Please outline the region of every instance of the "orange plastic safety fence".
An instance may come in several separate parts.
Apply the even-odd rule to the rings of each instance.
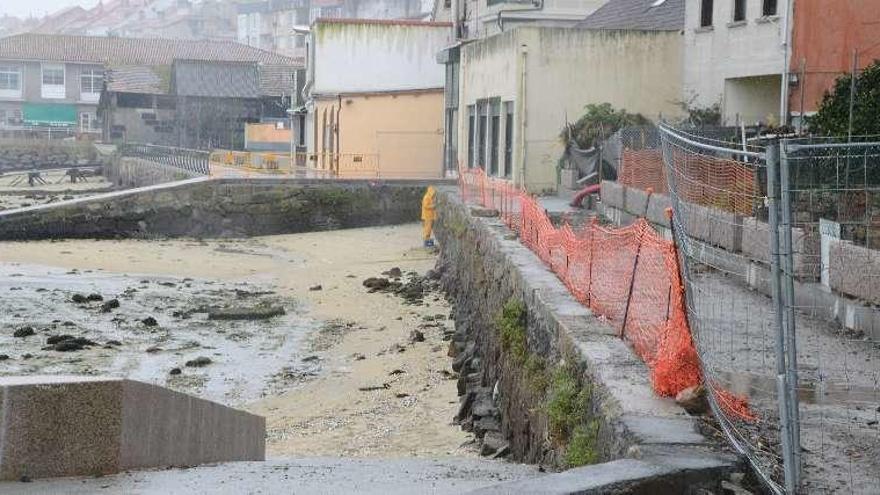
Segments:
[[[622,149],[621,156],[620,169],[618,173],[618,182],[627,186],[642,189],[652,188],[657,194],[666,194],[668,190],[661,148],[636,150],[628,149]]]
[[[505,224],[518,233],[522,243],[531,250],[556,273],[577,300],[608,321],[633,347],[650,369],[653,388],[660,396],[674,396],[682,390],[700,383],[702,379],[699,357],[693,343],[687,319],[683,287],[674,243],[663,238],[642,219],[626,227],[614,228],[599,225],[595,221],[579,229],[566,225],[556,227],[536,198],[507,182],[488,177],[480,168],[460,171],[461,198],[497,210]],[[745,400],[726,392],[725,403],[734,404],[730,409],[746,420],[752,417]]]

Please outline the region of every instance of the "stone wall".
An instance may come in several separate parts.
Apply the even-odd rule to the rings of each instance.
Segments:
[[[209,178],[205,177],[115,192],[50,204],[0,212],[0,240],[23,240],[53,238],[98,238],[144,236],[229,237],[291,233],[393,224],[418,221],[420,217],[421,199],[428,181],[388,181],[267,178]]]
[[[455,419],[480,439],[483,453],[504,452],[514,459],[560,469],[586,463],[593,464],[635,456],[645,459],[695,455],[703,460],[712,459],[716,466],[731,466],[712,453],[713,444],[697,432],[695,421],[671,400],[654,396],[646,366],[606,322],[592,316],[589,310],[574,299],[559,279],[498,220],[485,211],[472,212],[450,191],[438,195],[438,219],[434,230],[442,250],[438,267],[444,289],[453,303],[456,332],[450,347],[454,368],[459,374],[460,411]],[[570,421],[589,432],[586,438],[559,434],[560,420]],[[579,397],[568,413],[558,400],[568,390]],[[516,324],[508,321],[510,307],[521,307],[523,314]]]
[[[93,144],[86,142],[25,140],[11,140],[5,139],[0,141],[0,173],[11,171],[16,171],[34,169],[59,168],[81,165],[94,165],[97,161],[97,154]]]
[[[123,157],[115,156],[103,169],[104,176],[117,187],[124,188],[133,188],[165,183],[200,177],[200,174],[179,168],[139,158]]]

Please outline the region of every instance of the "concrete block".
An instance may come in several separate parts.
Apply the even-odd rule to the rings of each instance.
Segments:
[[[624,190],[624,209],[634,215],[638,217],[646,216],[648,207],[648,200],[649,196],[647,191],[631,187],[626,187]]]
[[[880,304],[880,251],[870,249],[856,245],[848,241],[832,240],[829,247],[829,284],[832,289],[843,294],[863,300],[873,304]]]
[[[742,217],[731,212],[692,203],[681,202],[679,206],[685,231],[690,236],[712,245],[720,247],[731,252],[740,252],[742,245]]]
[[[620,209],[624,209],[625,207],[624,195],[625,187],[619,183],[611,181],[602,181],[600,191],[602,203]]]
[[[134,381],[108,377],[30,376],[31,377],[0,377],[0,480],[14,480],[26,475],[31,478],[107,474],[129,469],[174,466],[189,466],[211,462],[250,460],[265,460],[265,418],[156,386]]]
[[[821,259],[818,233],[807,232],[802,228],[794,227],[792,231],[792,248],[795,253],[793,263],[796,276],[808,280],[819,279]],[[743,253],[753,260],[769,265],[770,252],[769,239],[769,225],[752,217],[745,217],[742,222],[742,237],[741,244]],[[780,228],[780,237],[782,232]]]
[[[647,215],[648,220],[653,223],[668,228],[670,227],[670,223],[669,218],[666,213],[667,209],[672,207],[672,203],[671,199],[668,195],[658,194],[655,193],[651,195],[648,202]]]

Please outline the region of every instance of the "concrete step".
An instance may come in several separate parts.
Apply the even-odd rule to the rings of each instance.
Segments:
[[[0,480],[85,475],[103,475],[131,469],[176,466],[190,466],[212,462],[264,460],[265,454],[265,418],[161,387],[131,380],[108,377],[60,376],[0,377]]]

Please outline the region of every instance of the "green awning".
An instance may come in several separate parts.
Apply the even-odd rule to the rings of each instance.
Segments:
[[[25,103],[23,106],[23,119],[26,125],[71,126],[77,124],[77,109],[75,105],[53,104],[35,104]]]

